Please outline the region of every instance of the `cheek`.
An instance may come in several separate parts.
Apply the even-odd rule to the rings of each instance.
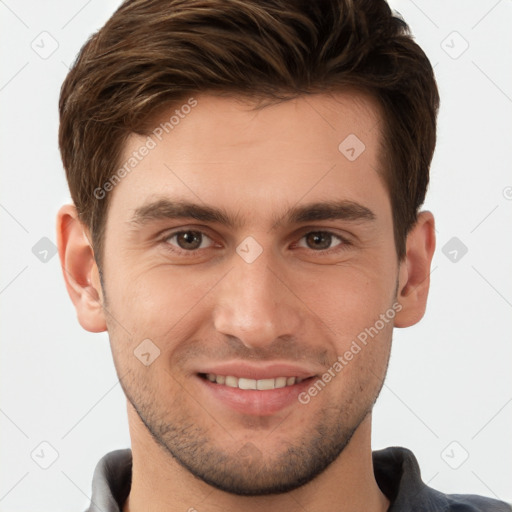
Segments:
[[[369,399],[376,398],[382,386],[386,373],[391,348],[392,322],[380,324],[375,322],[371,325],[360,330],[356,335],[347,337],[338,343],[337,348],[340,378],[336,380],[339,387],[345,389],[351,389],[354,396],[362,395]]]
[[[189,270],[172,269],[164,266],[140,270],[137,274],[133,273],[129,278],[118,281],[115,297],[111,302],[112,307],[126,325],[127,330],[140,336],[157,339],[162,339],[172,331],[181,330],[183,326],[194,319],[194,311],[200,304],[202,299],[214,286],[218,280],[217,276],[198,272],[195,274]]]
[[[380,387],[385,374],[390,350],[394,316],[396,312],[393,306],[395,282],[392,272],[387,273],[374,270],[370,271],[366,268],[362,269],[347,268],[341,269],[327,281],[322,281],[323,286],[319,286],[318,278],[315,286],[313,282],[304,290],[309,290],[309,300],[315,305],[311,308],[328,328],[325,340],[331,344],[333,354],[339,363],[336,382],[335,387],[350,388],[354,394],[361,393],[373,395]]]
[[[339,267],[326,272],[317,274],[297,285],[297,294],[329,329],[335,333],[342,342],[342,346],[348,339],[356,337],[361,331],[374,325],[376,321],[392,307],[396,280],[392,273],[366,267]],[[394,316],[393,310],[388,316]]]

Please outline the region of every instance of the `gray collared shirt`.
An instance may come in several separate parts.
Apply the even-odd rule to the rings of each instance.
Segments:
[[[390,447],[373,452],[373,459],[375,478],[382,492],[386,495],[390,502],[389,512],[512,512],[512,506],[502,501],[477,495],[457,494],[444,494],[429,487],[421,480],[420,469],[414,454],[408,449],[400,447]],[[132,454],[130,449],[123,449],[108,453],[98,462],[93,476],[91,504],[85,512],[121,512],[124,503],[130,492],[132,468]]]

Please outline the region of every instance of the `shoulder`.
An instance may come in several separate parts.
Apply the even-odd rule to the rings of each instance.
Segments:
[[[469,494],[449,494],[444,496],[446,497],[448,504],[448,508],[445,510],[461,512],[512,512],[512,505],[511,505],[499,500],[482,496]]]
[[[391,504],[388,512],[403,512],[407,511],[422,512],[512,512],[512,506],[501,500],[471,494],[444,494],[428,486],[422,481],[418,461],[411,450],[401,447],[391,447],[373,452],[373,459],[375,478],[382,491],[388,498]]]

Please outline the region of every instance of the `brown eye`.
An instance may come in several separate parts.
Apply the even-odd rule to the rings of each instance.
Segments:
[[[337,239],[341,242],[335,245],[340,245],[343,241],[340,237],[329,232],[321,231],[311,232],[305,235],[303,238],[306,242],[306,247],[316,250],[323,250],[332,249],[331,245],[334,239]]]
[[[201,232],[197,231],[188,230],[184,231],[176,232],[167,237],[165,241],[171,245],[176,246],[180,249],[187,251],[193,251],[201,248],[205,248],[204,243],[205,239],[209,240],[209,238]],[[172,242],[173,239],[177,239],[175,243]]]

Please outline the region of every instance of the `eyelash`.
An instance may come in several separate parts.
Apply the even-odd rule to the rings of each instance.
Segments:
[[[171,244],[170,244],[169,240],[180,234],[193,232],[194,233],[198,233],[208,238],[213,241],[205,232],[195,229],[183,229],[166,234],[161,241],[170,252],[187,257],[196,257],[201,249],[185,250]],[[314,249],[308,249],[318,254],[327,256],[334,252],[340,252],[348,249],[352,244],[350,241],[336,233],[326,230],[312,230],[304,233],[299,240],[301,240],[311,234],[319,234],[328,235],[339,240],[339,244],[332,248],[315,251]],[[210,248],[210,247],[202,249],[205,250]]]

